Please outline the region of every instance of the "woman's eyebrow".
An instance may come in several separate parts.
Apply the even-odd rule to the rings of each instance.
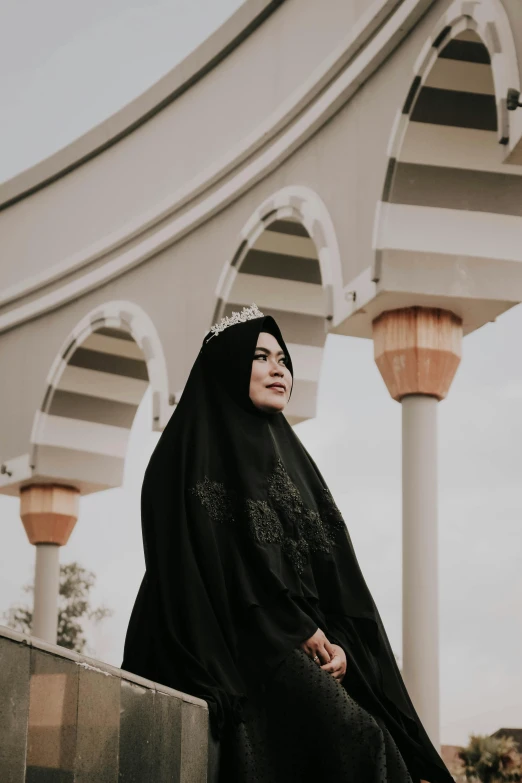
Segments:
[[[267,354],[270,354],[271,352],[270,350],[265,348],[261,346],[256,346],[256,351],[263,351]],[[284,351],[283,350],[279,350],[276,354],[277,356],[280,355],[284,355]]]

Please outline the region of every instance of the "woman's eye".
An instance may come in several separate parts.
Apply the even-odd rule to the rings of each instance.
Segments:
[[[254,360],[262,358],[265,359],[266,359],[269,357],[265,354],[254,355]],[[287,362],[286,358],[285,357],[281,357],[281,358],[282,359],[278,360],[286,366]]]

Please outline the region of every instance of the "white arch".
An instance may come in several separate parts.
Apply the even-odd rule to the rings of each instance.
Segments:
[[[481,0],[481,2],[470,2],[466,0],[455,0],[438,22],[432,35],[425,43],[414,65],[413,76],[421,78],[417,89],[417,95],[436,61],[442,48],[450,41],[466,30],[473,31],[480,37],[490,56],[496,98],[497,108],[499,143],[506,143],[509,136],[509,118],[506,107],[506,97],[508,88],[520,89],[520,77],[514,40],[507,14],[500,0]],[[392,146],[392,150],[398,151],[397,142],[402,143],[404,128]],[[403,115],[407,119],[410,113]]]
[[[115,300],[104,304],[95,308],[85,315],[64,341],[48,373],[47,382],[42,408],[35,413],[30,440],[31,448],[30,466],[38,473],[38,444],[45,442],[45,432],[46,418],[54,393],[59,386],[63,374],[74,351],[81,346],[90,335],[103,327],[110,327],[128,333],[140,348],[147,366],[149,382],[152,389],[153,409],[152,430],[162,431],[170,416],[167,367],[161,342],[154,323],[148,315],[139,305],[125,300]]]
[[[453,39],[466,30],[473,31],[480,37],[490,56],[495,93],[498,123],[498,140],[508,151],[509,135],[509,114],[506,107],[507,88],[520,89],[520,77],[514,40],[508,17],[500,0],[454,0],[435,26],[432,34],[425,42],[414,64],[412,77],[404,105],[396,114],[387,150],[388,162],[385,189],[390,180],[392,166],[400,157],[413,108],[423,86],[444,47]],[[380,233],[383,225],[384,204],[381,199],[377,204],[374,222],[373,247],[378,249]],[[381,264],[380,253],[376,250],[371,277],[373,282],[378,282],[381,274]]]
[[[324,203],[314,191],[304,186],[287,186],[266,199],[255,211],[244,226],[238,238],[236,253],[225,264],[219,279],[216,291],[217,299],[213,319],[215,323],[221,317],[228,302],[243,261],[260,237],[271,224],[277,221],[292,219],[300,223],[307,232],[314,245],[321,275],[321,281],[324,323],[332,322],[339,310],[338,302],[342,292],[342,276],[339,250],[333,223]],[[293,423],[315,416],[318,380],[326,336],[326,328],[318,323],[320,334],[319,344],[307,345],[288,343],[290,349],[299,359],[299,370],[296,362],[296,377],[300,382],[288,408],[288,420]]]
[[[259,237],[272,222],[292,217],[303,225],[316,247],[325,297],[326,317],[328,321],[335,320],[342,294],[342,274],[340,254],[335,229],[327,208],[316,192],[306,186],[287,186],[266,199],[251,216],[240,233],[237,244],[238,249],[233,258],[226,262],[221,273],[216,290],[217,301],[214,321],[220,317],[242,262]]]

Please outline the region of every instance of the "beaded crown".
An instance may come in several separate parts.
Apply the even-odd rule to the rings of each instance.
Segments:
[[[257,318],[264,317],[264,315],[254,302],[250,307],[244,307],[241,312],[232,312],[231,316],[224,317],[209,330],[213,334],[208,338],[207,342],[229,327],[233,325],[248,321]]]

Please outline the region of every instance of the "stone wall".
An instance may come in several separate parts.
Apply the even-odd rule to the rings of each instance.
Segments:
[[[0,626],[0,782],[7,783],[164,783],[212,783],[217,773],[217,748],[209,735],[208,708],[204,701],[134,675],[93,659]]]

